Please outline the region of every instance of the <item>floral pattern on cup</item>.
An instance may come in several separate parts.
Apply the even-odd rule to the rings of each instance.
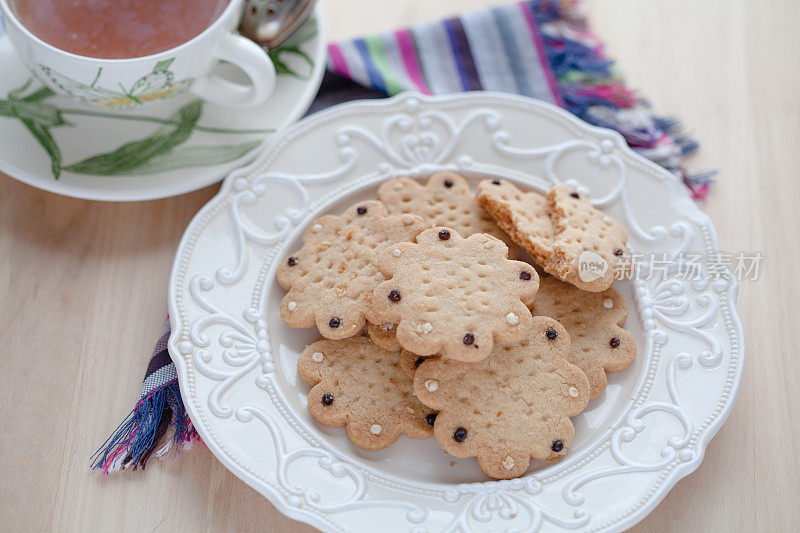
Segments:
[[[97,73],[89,85],[72,79],[45,65],[39,65],[41,72],[66,95],[78,98],[84,103],[98,105],[114,109],[126,109],[135,107],[144,103],[179,94],[188,88],[195,81],[192,77],[175,82],[175,75],[168,69],[175,58],[170,58],[159,62],[154,67],[152,71],[139,79],[128,88],[121,86],[117,89],[113,89],[102,87],[100,79],[102,75],[103,67],[98,67]]]

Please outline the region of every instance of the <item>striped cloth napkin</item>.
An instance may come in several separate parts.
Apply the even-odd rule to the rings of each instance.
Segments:
[[[602,43],[589,30],[574,1],[532,0],[463,14],[454,18],[422,24],[392,32],[329,45],[328,68],[318,95],[309,113],[349,100],[365,98],[380,98],[411,90],[427,94],[443,94],[476,90],[491,90],[525,95],[558,105],[589,123],[618,130],[634,150],[680,176],[696,199],[704,198],[713,173],[688,174],[683,165],[684,157],[698,146],[694,141],[682,135],[677,120],[654,115],[647,103],[626,86],[603,51]],[[167,351],[168,321],[150,359],[137,406],[92,458],[92,466],[106,473],[131,468],[144,467],[151,454],[161,456],[198,438],[181,400],[176,371]]]

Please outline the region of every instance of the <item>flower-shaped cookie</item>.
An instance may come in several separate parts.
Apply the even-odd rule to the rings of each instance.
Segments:
[[[503,240],[509,247],[511,258],[516,257],[517,247],[506,233],[500,228],[495,220],[478,203],[466,179],[460,175],[452,172],[441,172],[431,176],[425,185],[416,180],[408,178],[398,178],[384,182],[378,190],[378,198],[387,208],[390,214],[399,214],[410,213],[420,216],[428,226],[445,226],[455,230],[465,237],[477,233],[488,233]]]
[[[422,404],[414,397],[411,378],[400,368],[397,352],[391,352],[378,347],[367,337],[361,335],[342,340],[320,340],[306,347],[298,361],[298,372],[301,379],[308,385],[312,387],[308,395],[308,407],[313,417],[321,424],[332,427],[346,426],[347,437],[358,447],[374,450],[391,446],[402,433],[418,439],[430,437],[436,413]]]
[[[389,244],[412,240],[425,226],[420,218],[409,214],[389,216],[384,205],[376,201],[367,201],[353,205],[340,216],[327,215],[315,220],[303,234],[303,247],[286,258],[277,270],[277,281],[288,292],[281,301],[280,315],[290,327],[307,328],[315,325],[325,338],[340,339],[358,334],[365,323],[364,315],[375,287],[385,279],[375,265],[376,251]]]
[[[526,305],[532,302],[538,286],[538,277],[534,269],[526,263],[507,259],[507,247],[502,241],[487,234],[474,234],[464,239],[452,228],[436,227],[424,231],[417,236],[415,243],[404,242],[384,248],[378,256],[378,267],[389,279],[375,288],[368,318],[372,324],[397,324],[396,331],[397,340],[402,347],[418,355],[439,355],[465,361],[479,361],[488,356],[496,342],[510,343],[522,340],[531,328],[532,316]]]
[[[387,208],[390,214],[414,214],[420,216],[428,226],[444,226],[454,229],[464,237],[477,233],[487,233],[499,238],[509,247],[509,258],[517,258],[518,248],[510,238],[498,225],[491,215],[479,205],[466,179],[460,175],[453,172],[442,172],[432,175],[424,185],[417,180],[406,178],[399,178],[385,181],[378,190],[378,198]],[[368,333],[376,344],[390,350],[400,349],[395,333],[395,324],[387,323],[377,325],[369,323]]]
[[[589,199],[563,186],[555,186],[545,197],[535,192],[523,192],[506,180],[494,179],[481,182],[476,193],[478,201],[497,221],[500,226],[542,266],[545,271],[586,291],[599,292],[610,287],[621,265],[628,257],[626,249],[627,234],[621,224],[592,206]]]
[[[627,316],[627,303],[622,295],[612,287],[606,291],[592,293],[581,290],[567,283],[562,282],[551,276],[543,276],[532,308],[533,314],[552,317],[560,322],[569,332],[571,343],[569,361],[582,369],[587,375],[591,388],[591,399],[600,396],[607,384],[606,372],[621,372],[631,364],[636,354],[636,345],[632,336],[622,328]]]
[[[586,407],[589,399],[589,384],[583,372],[566,360],[569,350],[569,336],[563,326],[551,318],[538,316],[533,319],[533,330],[525,341],[515,345],[497,346],[491,356],[477,364],[439,358],[423,361],[414,374],[414,392],[422,403],[439,412],[435,420],[434,435],[445,451],[457,457],[476,457],[483,472],[494,478],[513,478],[525,474],[531,457],[541,460],[557,460],[566,453],[575,432],[570,417],[577,415]]]

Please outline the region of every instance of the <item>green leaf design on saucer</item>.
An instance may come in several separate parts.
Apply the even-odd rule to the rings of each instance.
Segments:
[[[188,140],[194,130],[222,134],[258,134],[273,133],[273,129],[249,130],[205,127],[197,125],[202,115],[203,102],[199,99],[188,103],[166,119],[156,117],[110,113],[79,109],[60,109],[44,101],[55,95],[49,88],[41,88],[23,96],[32,83],[30,79],[20,87],[9,92],[5,100],[0,99],[0,115],[18,119],[40,144],[50,158],[53,177],[57,180],[63,171],[89,175],[141,175],[193,167],[210,166],[226,163],[244,156],[262,143],[261,139],[242,143],[217,146],[195,146],[173,151]],[[144,138],[126,143],[113,151],[89,157],[72,164],[64,165],[61,151],[51,132],[52,127],[73,126],[62,117],[69,114],[127,121],[145,121],[161,125],[155,132]]]
[[[226,145],[179,147],[165,154],[156,157],[132,170],[128,174],[148,174],[157,173],[185,168],[192,168],[217,165],[237,160],[256,148],[260,145],[262,141],[257,140],[240,144]]]
[[[51,133],[50,128],[67,124],[58,108],[41,102],[54,94],[49,88],[42,88],[25,96],[21,96],[31,85],[33,79],[28,79],[22,86],[9,92],[6,100],[0,99],[0,115],[19,119],[26,128],[37,140],[47,153],[51,161],[51,170],[55,179],[59,178],[61,172],[62,156],[61,151]]]
[[[129,173],[155,157],[168,152],[188,139],[201,114],[202,106],[201,101],[197,100],[185,106],[172,115],[168,120],[176,122],[176,125],[162,126],[151,135],[143,139],[126,143],[113,151],[91,157],[63,168],[69,171],[83,174],[102,175],[116,175]]]
[[[314,66],[314,62],[310,55],[303,50],[302,46],[317,35],[317,23],[316,18],[311,18],[294,33],[286,42],[279,46],[269,50],[268,54],[275,67],[277,74],[282,75],[289,75],[302,80],[308,79]],[[291,56],[295,56],[301,58],[308,67],[308,71],[302,73],[292,68],[286,58]]]

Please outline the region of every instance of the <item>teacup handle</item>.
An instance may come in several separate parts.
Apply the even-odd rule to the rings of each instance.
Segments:
[[[271,60],[265,51],[253,41],[242,36],[231,33],[226,35],[217,46],[214,52],[214,59],[227,61],[241,68],[251,81],[251,85],[244,85],[224,79],[217,75],[211,74],[195,82],[191,89],[199,97],[210,102],[224,106],[239,108],[251,108],[263,104],[273,92],[276,84],[276,72]]]

